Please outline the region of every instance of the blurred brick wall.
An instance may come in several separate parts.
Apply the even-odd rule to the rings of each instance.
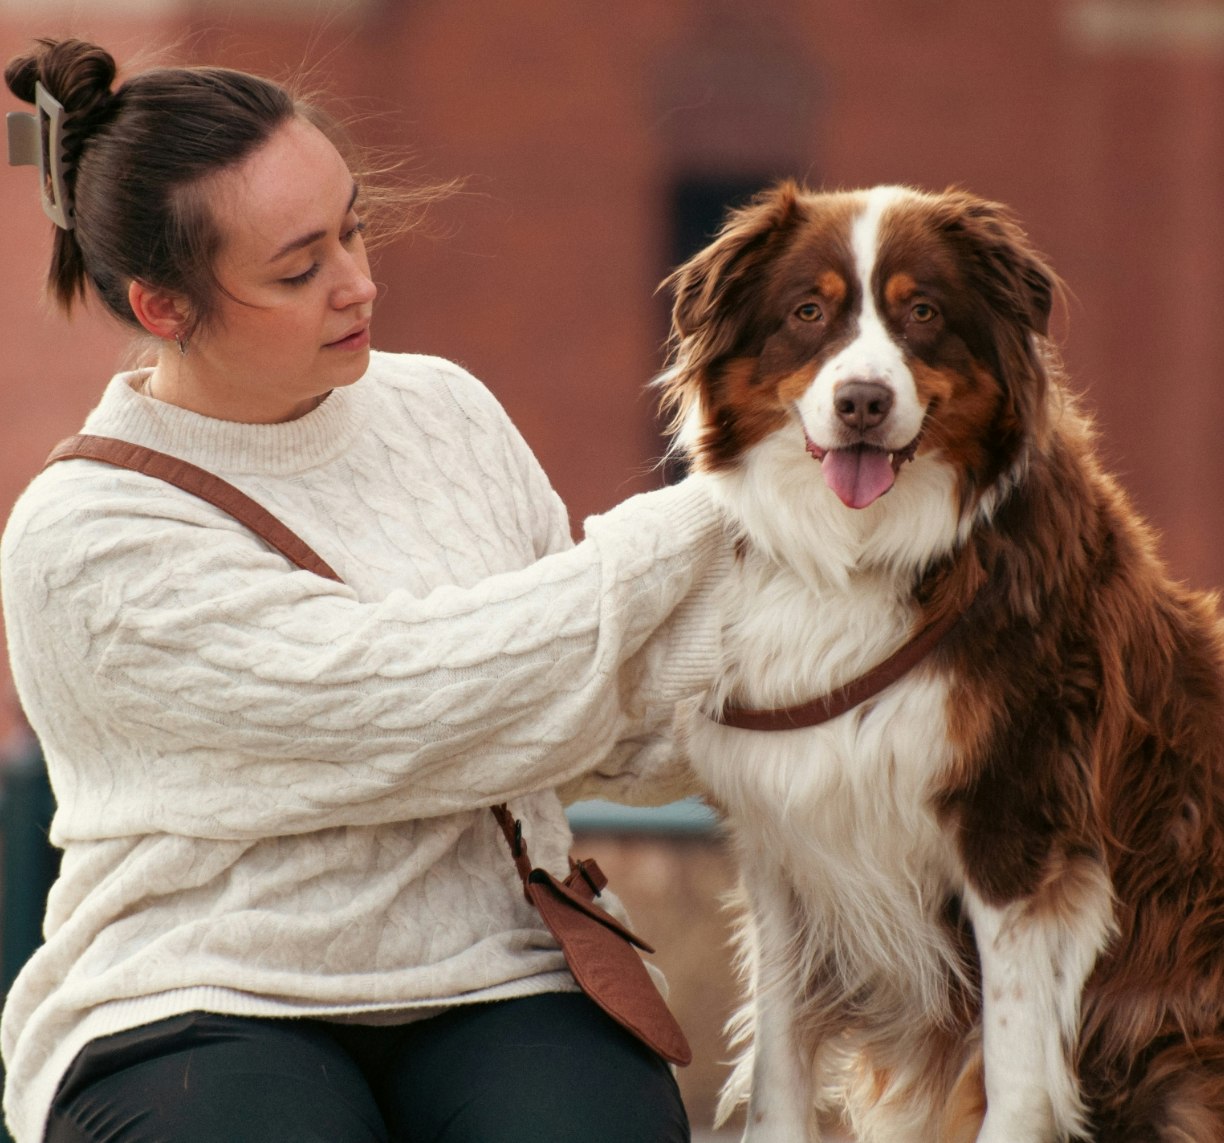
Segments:
[[[118,19],[102,0],[39,0],[39,11],[0,0],[0,54],[10,57],[38,33],[95,37],[119,56],[219,62],[285,77],[302,70],[358,114],[364,139],[414,153],[408,169],[433,180],[465,175],[469,187],[434,212],[439,237],[418,237],[382,254],[375,274],[385,287],[375,326],[378,345],[443,354],[467,365],[500,395],[578,520],[656,482],[659,444],[645,382],[661,365],[667,303],[653,292],[673,260],[670,206],[674,184],[692,176],[743,184],[789,174],[832,188],[888,181],[938,188],[955,183],[1014,205],[1071,289],[1069,320],[1059,325],[1073,376],[1100,414],[1106,453],[1164,536],[1164,548],[1177,572],[1201,587],[1224,583],[1224,534],[1216,501],[1224,478],[1224,325],[1216,315],[1224,296],[1224,36],[1212,4],[1015,0],[820,0],[623,0],[612,6],[549,0],[380,0],[314,20],[248,15],[257,5],[199,0],[160,5],[161,19]],[[29,169],[0,171],[0,517],[58,436],[74,430],[128,347],[127,337],[93,314],[67,325],[38,300],[50,242]],[[697,1119],[709,1106],[726,1055],[717,1031],[732,1002],[724,945],[726,920],[711,903],[731,875],[716,845],[600,839],[591,840],[673,979],[676,1001],[703,1059],[681,1077]],[[0,743],[16,723],[0,712]]]
[[[1214,9],[1204,4],[1135,5],[1124,0],[950,0],[946,3],[777,0],[751,6],[729,0],[625,0],[614,6],[575,5],[564,0],[372,0],[325,15],[327,4],[299,4],[312,18],[287,18],[284,3],[262,19],[225,0],[187,0],[155,6],[161,19],[118,19],[105,1],[26,4],[0,0],[0,50],[7,58],[37,34],[79,34],[106,42],[119,57],[222,62],[283,77],[302,72],[357,113],[364,138],[415,155],[408,168],[427,178],[469,177],[468,190],[434,212],[439,236],[406,242],[382,254],[376,338],[382,347],[436,352],[463,362],[490,384],[511,411],[578,520],[656,482],[659,444],[645,382],[661,365],[667,302],[653,292],[672,262],[670,196],[676,181],[693,175],[751,183],[790,173],[833,188],[893,180],[937,188],[954,182],[1014,205],[1071,288],[1070,320],[1060,327],[1073,375],[1100,413],[1107,455],[1164,535],[1164,547],[1179,574],[1204,587],[1224,582],[1224,536],[1215,502],[1224,464],[1216,439],[1224,416],[1224,326],[1214,316],[1224,296],[1224,37],[1218,21],[1173,18]],[[57,437],[75,428],[127,346],[127,338],[94,315],[67,325],[37,298],[50,240],[28,169],[0,174],[4,274],[0,276],[0,515]]]
[[[663,971],[669,982],[668,1002],[695,1050],[693,1063],[676,1074],[694,1128],[708,1128],[712,1125],[715,1103],[733,1057],[722,1030],[735,1008],[737,989],[730,964],[731,916],[720,904],[736,883],[732,862],[721,838],[618,833],[577,833],[574,852],[579,857],[596,859],[628,911],[635,930],[658,951],[647,959]]]

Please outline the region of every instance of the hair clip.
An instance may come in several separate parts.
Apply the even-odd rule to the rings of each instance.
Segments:
[[[41,199],[44,212],[60,229],[69,230],[75,228],[74,214],[64,180],[63,159],[63,128],[66,109],[37,81],[35,87],[35,113],[11,112],[7,113],[8,161],[10,166],[27,165],[37,166],[40,173]]]

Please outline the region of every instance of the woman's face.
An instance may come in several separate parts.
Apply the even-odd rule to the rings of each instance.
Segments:
[[[331,389],[355,382],[368,368],[372,304],[376,295],[362,238],[357,187],[342,157],[321,131],[301,118],[289,121],[243,163],[213,178],[207,200],[224,238],[215,269],[223,291],[216,321],[192,339],[186,356],[170,355],[162,364],[168,391],[158,395],[204,414],[230,420],[270,423],[292,419],[313,409]]]

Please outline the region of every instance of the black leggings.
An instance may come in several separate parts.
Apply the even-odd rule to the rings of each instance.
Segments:
[[[312,1020],[256,1019],[192,1013],[93,1041],[77,1057],[61,1085],[49,1118],[44,1143],[687,1143],[691,1133],[675,1080],[666,1064],[616,1025],[582,994],[564,993],[459,1007],[440,1016],[402,1026],[372,1027]]]

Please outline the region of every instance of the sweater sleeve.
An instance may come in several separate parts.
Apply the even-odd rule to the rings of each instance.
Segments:
[[[489,433],[504,444],[511,478],[517,481],[522,491],[520,502],[531,513],[526,527],[536,558],[566,550],[573,546],[568,512],[534,453],[500,403],[488,388],[464,369],[444,359],[432,358],[432,363],[438,375],[450,388],[456,408],[468,416],[481,415]]]
[[[443,587],[420,599],[398,590],[379,602],[363,603],[346,587],[291,569],[242,528],[189,495],[144,487],[143,478],[116,472],[109,477],[111,492],[82,517],[55,501],[22,505],[6,531],[2,556],[5,616],[20,695],[47,754],[61,809],[55,828],[64,836],[101,837],[153,831],[238,839],[447,814],[566,782],[599,763],[630,723],[708,685],[719,638],[709,602],[676,609],[718,562],[723,543],[715,510],[697,481],[641,495],[588,522],[585,542],[469,588]],[[646,670],[640,654],[657,631]]]
[[[663,805],[701,792],[685,750],[683,730],[687,723],[673,698],[677,690],[667,684],[677,640],[684,641],[684,632],[715,608],[715,593],[730,565],[730,544],[724,544],[696,577],[695,586],[640,650],[621,666],[618,679],[621,713],[618,729],[608,736],[591,766],[557,788],[563,804],[593,797],[633,805]],[[470,375],[459,373],[457,379],[463,383],[465,408],[480,400],[491,405],[506,437],[524,493],[523,502],[533,507],[532,531],[537,557],[566,550],[572,546],[568,515],[536,457],[499,404]],[[454,377],[455,366],[447,366]]]
[[[684,746],[683,728],[686,724],[673,701],[652,702],[652,696],[670,693],[666,683],[674,641],[672,631],[683,632],[694,617],[707,613],[714,605],[714,593],[730,561],[730,546],[725,544],[693,589],[641,649],[621,667],[619,679],[622,713],[618,728],[601,743],[601,754],[592,759],[593,765],[557,788],[564,804],[590,797],[637,805],[658,805],[688,797],[700,792]],[[446,361],[437,364],[455,387],[459,403],[464,409],[483,408],[505,438],[513,470],[523,490],[521,501],[532,509],[531,530],[536,558],[572,547],[568,514],[536,457],[493,395],[471,375]]]

